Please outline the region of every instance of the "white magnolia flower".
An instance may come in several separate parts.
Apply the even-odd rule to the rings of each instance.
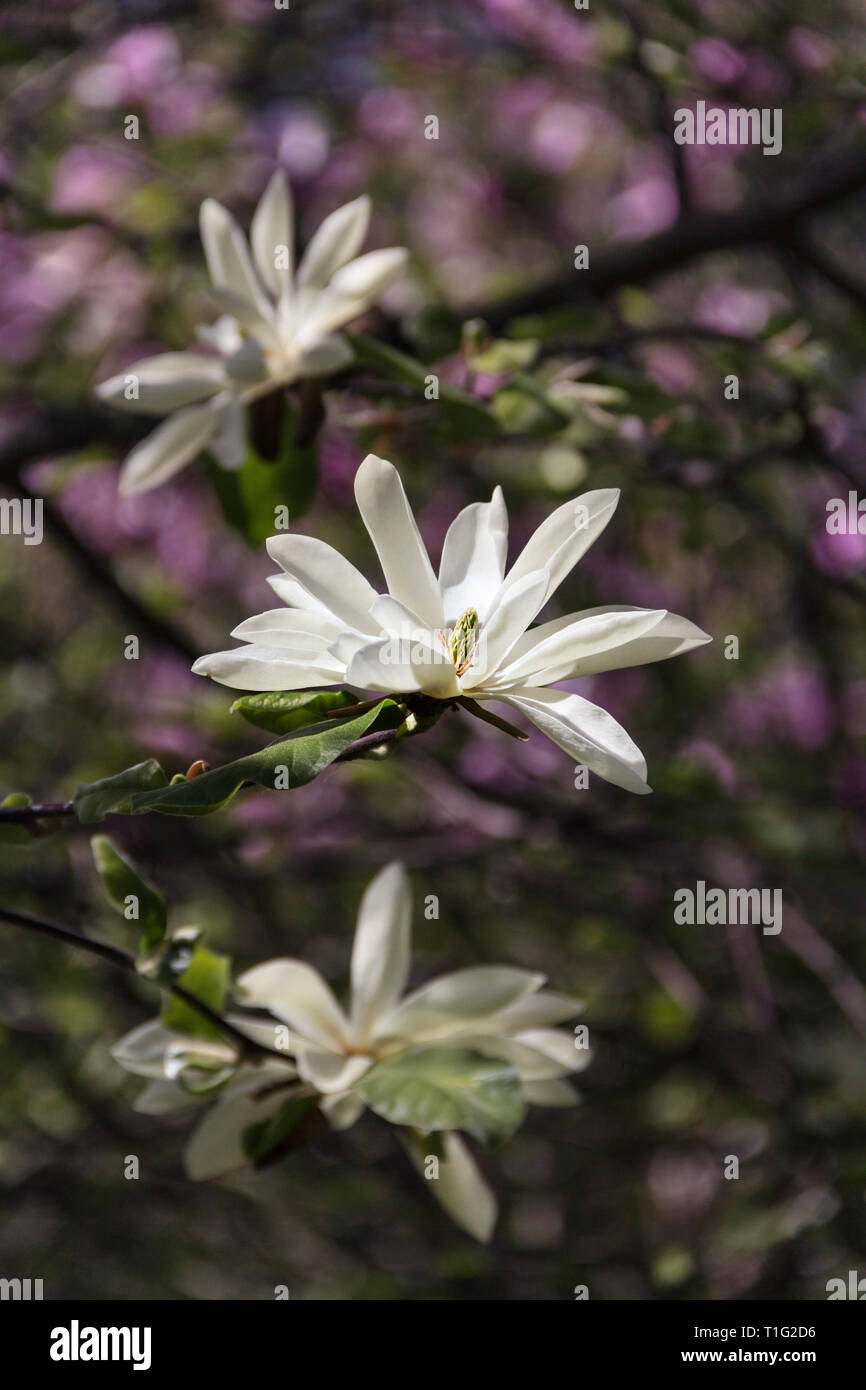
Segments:
[[[380,596],[352,564],[326,543],[305,535],[279,535],[267,541],[268,552],[285,572],[268,580],[285,607],[264,612],[240,624],[232,633],[248,645],[199,658],[192,670],[237,689],[272,691],[348,683],[365,691],[404,694],[419,692],[443,701],[468,701],[473,713],[488,702],[501,701],[519,711],[578,762],[617,785],[638,793],[648,792],[645,758],[622,727],[605,711],[578,694],[552,687],[555,683],[672,657],[712,639],[689,621],[665,610],[620,606],[593,608],[530,627],[566,576],[606,526],[619,500],[618,489],[595,490],[561,506],[537,529],[507,573],[508,518],[501,490],[497,486],[489,503],[473,503],[460,512],[447,532],[437,579],[397,473],[391,464],[370,454],[360,466],[354,486],[358,505],[384,571],[389,592]]]
[[[555,1107],[575,1104],[576,1094],[564,1078],[586,1066],[590,1053],[577,1045],[573,1035],[552,1026],[574,1017],[582,1007],[574,999],[542,990],[544,975],[506,966],[471,967],[448,974],[404,996],[411,961],[411,893],[404,866],[392,862],[369,885],[361,902],[351,960],[351,989],[345,1010],[320,975],[301,960],[277,959],[253,968],[237,980],[238,994],[246,1006],[269,1011],[270,1021],[230,1014],[231,1023],[255,1040],[291,1058],[238,1069],[200,1124],[186,1151],[187,1170],[194,1179],[218,1176],[249,1162],[241,1141],[245,1128],[278,1112],[299,1081],[308,1094],[320,1096],[319,1106],[335,1130],[355,1124],[366,1104],[354,1087],[377,1062],[387,1061],[418,1048],[459,1047],[507,1061],[516,1069],[525,1101]],[[125,1068],[151,1079],[136,1108],[153,1114],[180,1108],[223,1082],[236,1054],[228,1044],[205,1044],[170,1032],[157,1022],[133,1030],[112,1053]],[[461,1136],[447,1131],[434,1193],[453,1219],[481,1240],[490,1238],[497,1206]],[[429,1144],[399,1131],[415,1164],[421,1167]]]
[[[353,357],[347,341],[335,331],[368,309],[400,273],[408,257],[405,248],[388,248],[357,256],[369,226],[370,200],[365,195],[329,214],[315,233],[295,271],[293,263],[293,209],[284,173],[274,173],[257,207],[251,226],[251,247],[229,212],[212,198],[201,204],[201,236],[216,300],[226,312],[215,325],[198,329],[199,340],[214,352],[172,352],[145,359],[95,388],[98,398],[122,409],[170,417],[130,453],[121,472],[120,491],[127,494],[156,487],[179,471],[206,447],[226,469],[240,468],[246,453],[244,407],[273,390],[302,378],[326,375],[345,366]]]

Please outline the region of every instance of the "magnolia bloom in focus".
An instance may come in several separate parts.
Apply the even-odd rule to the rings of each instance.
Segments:
[[[366,1106],[356,1088],[375,1065],[429,1049],[463,1049],[508,1063],[515,1071],[524,1102],[553,1106],[572,1106],[578,1097],[564,1077],[587,1066],[591,1054],[570,1033],[552,1026],[574,1017],[582,1006],[574,999],[542,990],[544,975],[506,966],[469,967],[444,976],[405,995],[411,951],[411,894],[403,864],[391,863],[367,887],[360,908],[351,959],[349,998],[345,1010],[316,970],[296,959],[276,959],[251,969],[237,980],[237,997],[248,1009],[267,1010],[269,1020],[231,1013],[230,1022],[257,1042],[285,1053],[288,1060],[236,1067],[236,1053],[229,1044],[198,1042],[151,1022],[132,1031],[112,1051],[123,1067],[150,1080],[136,1107],[150,1114],[188,1107],[195,1099],[219,1097],[193,1135],[185,1154],[189,1175],[199,1180],[218,1176],[250,1162],[243,1135],[249,1126],[276,1114],[299,1088],[318,1097],[319,1107],[335,1130],[353,1125]],[[461,1136],[449,1129],[445,1131],[438,1181],[428,1184],[452,1218],[479,1239],[490,1238],[497,1206]],[[399,1132],[415,1164],[421,1167],[432,1143],[401,1127]]]
[[[153,488],[169,479],[206,447],[227,470],[241,467],[247,451],[244,407],[270,392],[302,378],[322,376],[343,368],[352,358],[351,348],[337,330],[369,309],[402,270],[408,256],[404,248],[389,248],[357,256],[368,229],[371,202],[365,195],[329,214],[315,233],[295,271],[293,261],[294,224],[290,192],[283,172],[274,173],[257,207],[251,226],[251,247],[229,212],[212,198],[202,204],[200,215],[201,236],[216,301],[225,312],[215,325],[198,329],[199,341],[213,352],[172,352],[141,360],[96,388],[98,398],[124,410],[170,417],[130,453],[121,472],[120,491],[128,494]]]
[[[231,634],[248,645],[199,658],[192,670],[234,688],[251,691],[278,691],[346,683],[365,691],[392,694],[421,693],[445,702],[460,701],[484,717],[486,703],[499,701],[519,711],[571,757],[610,782],[636,793],[648,792],[645,758],[623,728],[605,711],[578,694],[553,687],[559,682],[674,657],[712,639],[694,624],[663,609],[609,606],[581,611],[531,626],[561,583],[607,525],[620,497],[617,489],[594,490],[560,506],[540,525],[506,574],[508,518],[501,490],[497,486],[489,503],[472,503],[457,515],[445,537],[438,577],[434,572],[399,477],[393,465],[370,454],[360,466],[354,487],[358,506],[384,571],[388,592],[380,595],[338,551],[311,536],[282,534],[267,541],[268,552],[285,573],[268,580],[285,607],[264,612],[240,624]]]

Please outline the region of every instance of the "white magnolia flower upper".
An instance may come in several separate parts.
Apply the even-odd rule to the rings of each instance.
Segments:
[[[405,868],[395,861],[381,870],[368,886],[361,902],[352,953],[350,998],[345,1011],[318,972],[298,959],[277,959],[253,968],[238,979],[238,997],[249,1007],[269,1010],[273,1021],[252,1020],[248,1015],[230,1014],[230,1021],[254,1040],[287,1054],[293,1060],[243,1066],[225,1083],[236,1054],[229,1044],[207,1043],[174,1034],[155,1021],[134,1029],[112,1051],[124,1068],[151,1080],[135,1107],[151,1114],[183,1108],[222,1084],[218,1100],[201,1121],[184,1155],[189,1175],[198,1180],[218,1176],[248,1163],[242,1139],[245,1128],[276,1113],[287,1101],[286,1088],[296,1077],[320,1098],[320,1107],[334,1129],[347,1128],[359,1118],[365,1102],[353,1088],[373,1065],[419,1047],[462,1047],[510,1062],[518,1072],[525,1101],[554,1107],[573,1105],[578,1097],[564,1077],[587,1066],[590,1050],[578,1047],[572,1034],[551,1026],[574,1017],[582,1008],[577,1000],[542,990],[544,975],[506,966],[471,967],[445,975],[404,996],[411,951],[411,891]],[[449,1131],[434,1193],[452,1217],[479,1239],[489,1238],[497,1206],[461,1137]],[[414,1162],[425,1151],[400,1131]]]
[[[353,357],[347,341],[335,331],[369,309],[403,269],[408,255],[404,248],[388,248],[357,256],[368,229],[371,202],[365,195],[331,213],[315,232],[295,272],[293,264],[293,213],[289,187],[282,171],[274,173],[257,207],[251,226],[251,251],[242,232],[227,210],[211,198],[202,203],[200,218],[201,236],[216,301],[226,312],[215,325],[198,329],[198,338],[214,353],[172,352],[141,360],[96,388],[97,397],[117,407],[139,413],[171,416],[129,454],[121,473],[120,491],[128,494],[153,488],[170,478],[207,447],[226,469],[240,468],[247,452],[244,407],[267,393],[302,378],[326,375],[345,366]]]
[[[357,471],[355,490],[358,506],[384,571],[389,592],[380,596],[352,564],[326,543],[305,535],[277,535],[267,542],[268,553],[285,572],[268,580],[286,607],[265,612],[240,624],[231,634],[249,645],[199,658],[192,670],[237,689],[272,691],[347,683],[365,691],[398,694],[421,692],[444,701],[503,702],[519,711],[578,762],[614,784],[638,793],[648,792],[645,758],[622,727],[605,711],[578,694],[552,687],[555,683],[676,656],[713,639],[694,624],[663,609],[616,606],[588,609],[530,627],[566,576],[606,526],[620,498],[616,488],[591,491],[555,510],[531,537],[507,574],[508,518],[500,487],[488,503],[473,503],[458,514],[446,535],[437,579],[395,467],[370,454]]]

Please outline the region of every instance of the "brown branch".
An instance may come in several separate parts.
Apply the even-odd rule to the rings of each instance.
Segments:
[[[107,961],[118,968],[135,974],[140,978],[151,979],[138,971],[135,957],[130,953],[109,943],[88,937],[78,930],[2,906],[0,906],[0,920],[85,951]],[[161,988],[195,1010],[203,1018],[238,1047],[242,1056],[250,1056],[276,1058],[285,1062],[289,1061],[285,1054],[269,1048],[248,1037],[231,1023],[180,984],[167,984],[151,980]]]

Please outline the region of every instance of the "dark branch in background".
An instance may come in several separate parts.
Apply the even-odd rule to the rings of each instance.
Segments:
[[[842,154],[829,149],[814,156],[810,173],[785,180],[770,194],[749,199],[742,208],[730,212],[689,213],[672,228],[640,242],[629,244],[591,258],[590,268],[561,277],[530,290],[492,304],[468,308],[461,316],[481,318],[496,330],[513,318],[545,312],[605,295],[626,285],[643,283],[660,275],[682,269],[686,264],[708,253],[750,245],[781,246],[790,241],[795,228],[828,208],[866,188],[866,153],[862,149]]]
[[[808,231],[803,231],[795,234],[790,240],[789,248],[794,257],[810,270],[835,288],[854,303],[861,311],[866,312],[866,285],[826,255],[815,243]]]
[[[138,971],[135,957],[130,953],[109,943],[87,937],[78,930],[21,912],[0,905],[0,920],[90,953],[121,969],[135,974],[140,978],[151,979]],[[227,1037],[238,1047],[242,1056],[275,1058],[288,1063],[286,1055],[269,1048],[248,1037],[222,1016],[179,984],[167,984],[153,980],[165,991],[195,1010],[203,1018]]]

